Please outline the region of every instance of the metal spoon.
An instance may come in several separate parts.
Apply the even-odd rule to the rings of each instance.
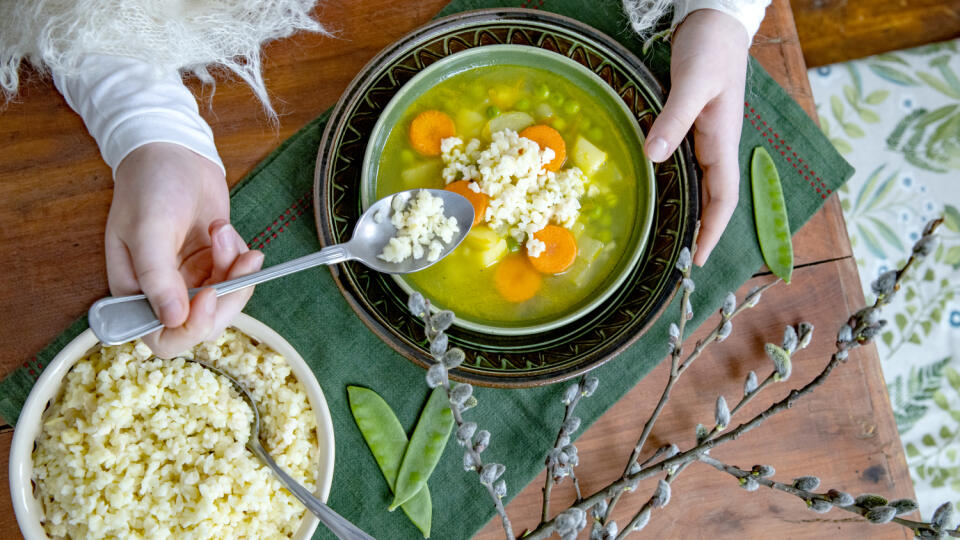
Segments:
[[[228,380],[244,400],[253,412],[249,437],[245,444],[246,448],[275,473],[282,484],[337,537],[342,540],[375,540],[374,538],[337,513],[316,497],[308,490],[291,477],[277,464],[263,447],[259,440],[260,422],[260,416],[252,397],[244,386],[221,370],[201,361],[187,359]]]
[[[391,205],[394,198],[400,197],[405,203],[421,189],[397,193],[377,201],[362,214],[356,225],[351,240],[345,243],[326,247],[315,253],[273,266],[245,276],[210,286],[221,296],[237,290],[320,265],[330,265],[350,260],[357,260],[376,271],[393,274],[409,273],[425,269],[436,262],[423,257],[419,259],[409,258],[399,263],[389,263],[377,257],[387,243],[397,232],[390,219],[392,212]],[[88,313],[89,325],[99,340],[106,345],[121,344],[158,330],[163,326],[154,313],[144,294],[102,298],[92,305]],[[455,216],[459,230],[457,236],[445,246],[438,260],[453,252],[469,231],[474,219],[474,208],[464,196],[449,191],[429,189],[430,195],[442,198],[445,216]],[[190,298],[203,288],[196,288],[188,291]]]

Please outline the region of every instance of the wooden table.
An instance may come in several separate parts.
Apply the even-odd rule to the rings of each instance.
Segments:
[[[960,0],[793,0],[792,6],[807,65],[813,67],[860,58],[889,51],[900,50],[960,37]]]
[[[50,83],[35,78],[26,84],[19,100],[0,114],[0,267],[5,286],[0,291],[0,375],[8,373],[38,351],[107,290],[102,237],[112,191],[111,176],[90,136]],[[738,321],[735,338],[713,347],[676,387],[650,442],[690,443],[694,423],[709,421],[717,391],[736,396],[749,369],[765,374],[769,368],[761,350],[764,340],[777,341],[785,325],[807,320],[818,328],[811,346],[798,355],[790,384],[776,387],[745,414],[813,376],[828,359],[836,327],[864,300],[836,196],[795,237],[797,264],[793,284],[768,291],[758,308]],[[266,47],[266,77],[282,119],[278,132],[269,127],[248,89],[236,83],[220,83],[209,118],[232,185],[281,142],[333,103],[360,67],[384,46],[430,18],[446,1],[367,0],[363,2],[327,1],[319,13],[338,37],[299,36]],[[774,464],[783,480],[807,473],[820,474],[826,485],[854,492],[879,492],[898,497],[912,496],[912,487],[874,348],[858,350],[813,397],[714,454],[746,467],[758,462]],[[850,522],[846,513],[813,514],[794,498],[780,493],[746,493],[725,475],[697,465],[675,482],[673,503],[656,515],[646,531],[659,538],[824,538],[909,538],[907,533],[896,525],[876,526]],[[661,365],[581,437],[579,475],[585,492],[596,490],[620,474],[624,462],[665,382],[666,372]],[[751,51],[811,115],[816,115],[788,0],[775,0]],[[533,525],[539,513],[540,477],[518,495],[508,508],[518,531]],[[0,472],[0,539],[19,537],[9,498],[6,465]],[[616,517],[622,520],[649,495],[652,484],[642,484],[641,495],[623,499]],[[6,464],[13,430],[0,427],[0,455]],[[554,491],[554,508],[573,497],[567,482]],[[480,536],[484,538],[501,538],[495,521]],[[771,278],[760,274],[738,293]]]

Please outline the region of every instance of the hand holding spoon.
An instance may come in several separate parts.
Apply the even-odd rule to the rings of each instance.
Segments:
[[[373,204],[363,213],[355,226],[353,236],[348,242],[326,247],[315,253],[273,266],[245,276],[210,286],[221,296],[237,290],[320,265],[330,265],[356,259],[375,271],[392,274],[402,274],[414,272],[427,268],[453,251],[468,233],[475,217],[473,207],[465,197],[450,191],[433,189],[427,190],[431,195],[442,199],[445,216],[455,216],[459,232],[444,248],[437,260],[429,262],[425,256],[419,259],[409,258],[396,264],[378,258],[387,242],[398,233],[388,216],[392,215],[391,205],[395,197],[401,197],[405,203],[421,189],[401,192],[381,199]],[[88,313],[89,325],[100,341],[107,345],[117,345],[156,331],[163,326],[154,313],[144,294],[102,298],[93,304]],[[187,291],[191,297],[203,288]]]

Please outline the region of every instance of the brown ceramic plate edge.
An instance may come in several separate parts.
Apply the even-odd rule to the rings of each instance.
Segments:
[[[499,23],[513,21],[517,23],[556,25],[567,31],[573,32],[614,52],[635,77],[643,81],[659,102],[652,105],[662,108],[664,97],[663,87],[632,52],[615,40],[592,28],[571,18],[547,12],[512,8],[467,11],[432,21],[412,31],[377,54],[360,71],[332,110],[321,139],[315,169],[314,213],[321,245],[326,246],[335,242],[332,233],[324,224],[332,222],[334,217],[324,203],[330,195],[331,182],[325,180],[325,172],[331,162],[330,147],[332,137],[341,131],[337,124],[364,96],[370,84],[366,77],[380,65],[387,65],[406,54],[409,44],[442,35],[452,21],[461,21],[464,26],[487,21]],[[545,374],[499,372],[495,375],[451,372],[451,379],[494,387],[509,388],[539,386],[567,380],[606,363],[629,347],[648,331],[670,303],[677,292],[680,274],[673,268],[669,280],[675,284],[655,298],[655,305],[645,323],[629,335],[621,336],[605,345],[605,352],[587,361],[554,370]],[[342,269],[333,265],[330,269],[334,280],[349,305],[372,332],[404,357],[425,368],[431,365],[432,361],[411,351],[423,350],[424,341],[416,342],[390,330],[390,324],[377,313],[366,310],[343,281]],[[680,155],[678,166],[684,170],[690,186],[683,194],[685,205],[680,245],[691,246],[696,222],[700,215],[699,178],[689,140],[685,140],[678,151]],[[586,319],[599,317],[592,313]]]

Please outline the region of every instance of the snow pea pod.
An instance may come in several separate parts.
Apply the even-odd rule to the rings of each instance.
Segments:
[[[445,390],[441,387],[437,387],[432,392],[411,437],[401,463],[394,491],[395,496],[389,510],[393,510],[407,501],[423,488],[440,459],[454,424],[454,419]]]
[[[790,227],[780,178],[774,162],[770,155],[761,145],[753,150],[751,162],[751,181],[756,231],[764,260],[769,269],[786,283],[790,282],[794,261]]]
[[[393,492],[404,453],[409,443],[402,426],[389,406],[378,394],[366,388],[348,385],[347,389],[351,412],[389,487]],[[401,508],[411,521],[423,534],[425,538],[429,538],[432,522],[432,503],[428,488],[425,484],[414,496],[402,504]]]

